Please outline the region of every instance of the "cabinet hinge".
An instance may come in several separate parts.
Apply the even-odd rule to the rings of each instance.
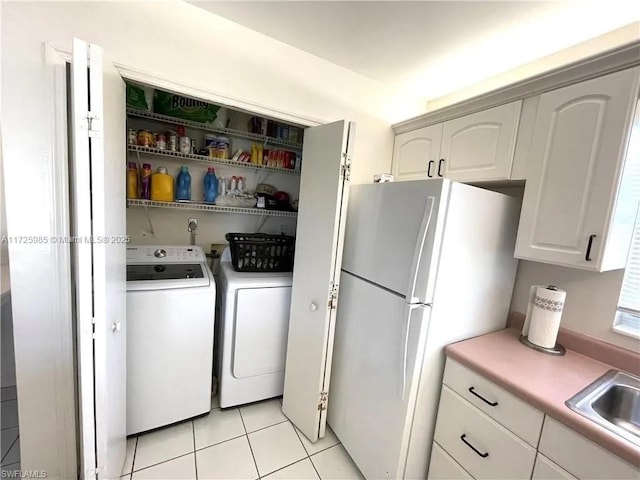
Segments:
[[[339,288],[338,284],[332,283],[331,283],[329,287],[328,300],[327,308],[330,310],[334,310],[337,308],[338,292]]]
[[[318,411],[320,411],[327,410],[328,398],[328,392],[321,392],[320,394],[318,406]]]
[[[97,115],[89,111],[86,117],[88,137],[93,138],[100,136],[100,127],[99,123],[100,119]]]

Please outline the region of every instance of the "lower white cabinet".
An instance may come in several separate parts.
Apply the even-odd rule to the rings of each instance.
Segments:
[[[434,439],[447,452],[467,471],[476,479],[530,479],[535,461],[536,450],[507,430],[447,387],[443,385],[440,401]]]
[[[536,461],[532,477],[532,480],[578,480],[574,476],[541,454],[539,452],[536,457]]]
[[[433,443],[428,475],[429,480],[473,480],[473,477],[467,472],[448,454],[435,442]]]
[[[640,480],[640,470],[631,464],[526,403],[455,360],[448,357],[444,375],[428,475],[428,479],[478,479],[592,480]],[[468,392],[471,385],[473,392]]]
[[[552,418],[546,415],[540,442],[538,448],[540,452],[569,473],[580,479],[623,480],[636,479],[640,478],[639,470],[625,461]]]
[[[443,383],[474,406],[535,448],[538,443],[542,427],[544,414],[527,403],[453,359],[447,357],[443,381]]]

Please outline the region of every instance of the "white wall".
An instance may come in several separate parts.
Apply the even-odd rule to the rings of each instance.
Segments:
[[[523,80],[605,52],[640,39],[640,26],[638,22],[634,22],[626,26],[619,28],[608,33],[557,52],[477,83],[469,87],[438,98],[429,99],[427,103],[427,111],[433,111]]]
[[[561,322],[562,327],[635,351],[640,351],[640,340],[611,331],[617,306],[624,270],[597,273],[534,262],[520,260],[510,310],[526,314],[530,285],[556,285],[567,292],[567,296]]]
[[[53,137],[55,98],[52,93],[53,68],[45,66],[45,41],[70,51],[73,36],[101,45],[116,64],[149,73],[201,93],[201,98],[220,101],[223,97],[233,106],[255,105],[255,110],[295,120],[307,119],[324,122],[346,118],[358,122],[352,174],[355,182],[369,181],[373,173],[389,171],[393,136],[387,119],[403,110],[405,118],[422,112],[424,104],[392,98],[385,89],[365,78],[205,12],[187,3],[177,1],[154,4],[146,2],[2,3],[2,115],[6,185],[8,231],[13,235],[51,236],[64,233],[66,217],[61,210],[65,198],[64,183],[55,169],[67,159],[54,149],[60,140]],[[75,433],[72,415],[74,393],[71,360],[68,278],[64,278],[67,249],[42,243],[34,245],[10,245],[12,296],[15,326],[17,377],[20,412],[22,468],[47,470],[50,478],[75,478]]]

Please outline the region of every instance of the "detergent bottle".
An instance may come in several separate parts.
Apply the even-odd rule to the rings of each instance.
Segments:
[[[209,167],[207,173],[204,178],[204,190],[204,198],[205,202],[212,203],[215,201],[218,194],[218,180],[215,174],[215,168]]]
[[[159,167],[157,173],[152,174],[151,187],[151,200],[158,201],[163,201],[170,202],[174,201],[174,188],[173,177],[171,177],[165,167]]]
[[[182,166],[179,174],[176,180],[176,201],[191,201],[191,177],[187,166]]]
[[[141,179],[141,187],[140,198],[149,200],[151,197],[151,182],[152,174],[151,165],[147,163],[144,163],[142,168]]]
[[[129,162],[127,172],[127,198],[134,199],[138,199],[138,172],[137,167],[135,162]]]

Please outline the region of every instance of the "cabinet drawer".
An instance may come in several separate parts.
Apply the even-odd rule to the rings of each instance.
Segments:
[[[428,474],[428,480],[473,480],[473,478],[449,455],[436,443],[434,441],[433,443]]]
[[[534,447],[537,446],[543,422],[544,414],[495,384],[451,358],[447,358],[443,383],[465,399]]]
[[[609,480],[618,479],[637,479],[639,475],[638,471],[635,467],[550,417],[546,415],[539,448],[540,452],[573,475],[581,479],[605,479]]]
[[[578,480],[574,476],[557,465],[544,456],[539,453],[537,455],[533,473],[532,480]]]
[[[530,479],[537,451],[517,437],[458,395],[444,384],[442,389],[435,432],[435,441],[467,471],[476,479]]]

